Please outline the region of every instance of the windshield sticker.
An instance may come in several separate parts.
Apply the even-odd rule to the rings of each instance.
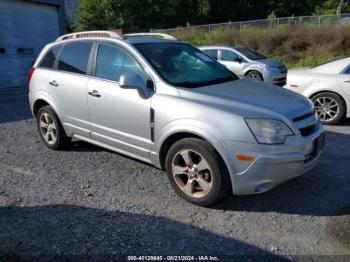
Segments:
[[[200,53],[195,53],[200,59],[206,62],[215,62],[213,60],[204,54]]]

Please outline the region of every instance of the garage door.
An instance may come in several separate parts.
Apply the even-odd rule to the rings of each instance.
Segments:
[[[27,86],[27,72],[45,44],[54,40],[59,34],[59,29],[58,10],[57,6],[26,1],[8,0],[0,0],[0,84],[0,88]]]

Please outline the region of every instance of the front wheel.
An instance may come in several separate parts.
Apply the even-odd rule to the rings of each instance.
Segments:
[[[263,77],[261,73],[255,70],[251,71],[246,74],[246,77],[254,80],[263,81]]]
[[[186,138],[175,143],[170,149],[166,158],[166,169],[168,178],[176,193],[181,197],[189,202],[202,206],[206,206],[214,204],[229,192],[230,185],[230,181],[228,173],[224,167],[223,162],[216,152],[214,148],[204,140],[193,138]]]
[[[315,109],[319,116],[320,120],[323,124],[330,125],[335,124],[342,120],[345,115],[346,107],[344,102],[340,96],[336,94],[328,92],[323,92],[316,95],[311,98],[315,106]]]

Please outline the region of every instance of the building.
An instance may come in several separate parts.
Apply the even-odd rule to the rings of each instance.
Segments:
[[[66,30],[64,0],[0,0],[0,88],[18,87],[27,86],[27,73],[33,63],[40,52],[44,45],[55,40],[59,35],[64,34]]]

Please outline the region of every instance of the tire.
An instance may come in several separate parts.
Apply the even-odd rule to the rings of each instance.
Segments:
[[[264,81],[262,74],[258,71],[254,70],[250,71],[246,74],[246,77],[251,79],[260,81]]]
[[[322,123],[326,125],[331,125],[336,124],[344,118],[346,111],[346,106],[342,98],[338,95],[334,93],[328,92],[322,92],[312,97],[311,99],[315,106],[316,111],[318,114]]]
[[[64,130],[56,114],[53,109],[49,106],[43,106],[38,112],[36,117],[37,125],[39,133],[41,139],[48,148],[55,150],[60,150],[65,148],[69,144],[70,140],[66,135]]]
[[[212,205],[227,195],[231,186],[229,175],[224,163],[213,147],[205,141],[197,138],[185,138],[174,143],[169,150],[166,157],[166,169],[168,178],[177,195],[189,202],[201,206],[207,206]]]

